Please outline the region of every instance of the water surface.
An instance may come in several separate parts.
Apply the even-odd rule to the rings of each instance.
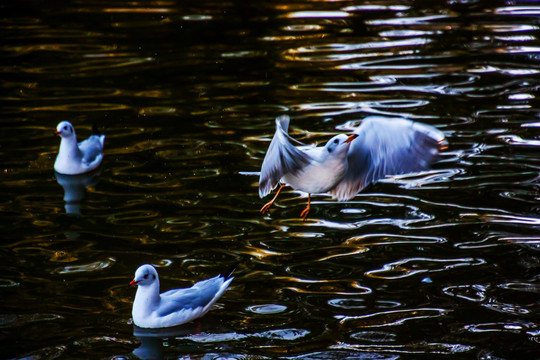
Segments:
[[[2,161],[0,208],[2,219],[0,340],[4,358],[147,358],[446,359],[537,359],[540,339],[539,304],[539,130],[540,44],[538,37],[540,7],[530,1],[344,1],[252,2],[242,1],[44,2],[28,1],[0,4],[1,62],[0,154]],[[257,173],[274,130],[274,117],[286,113],[292,117],[291,132],[300,141],[322,143],[341,131],[348,131],[368,115],[403,116],[438,127],[448,137],[449,148],[431,172],[387,179],[369,187],[351,201],[338,203],[325,196],[315,196],[309,220],[303,223],[299,217],[307,198],[287,189],[268,216],[261,216]],[[176,329],[153,332],[136,329],[130,320],[134,289],[125,288],[141,263],[158,265],[163,289],[182,286],[216,274],[234,261],[241,261],[235,280],[213,311],[197,322]],[[64,202],[66,182],[52,171],[59,142],[53,131],[60,120],[71,120],[82,139],[96,123],[106,135],[106,158],[100,171],[66,185],[76,192]]]

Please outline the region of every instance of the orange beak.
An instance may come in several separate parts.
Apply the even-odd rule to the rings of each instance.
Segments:
[[[129,283],[128,287],[133,287],[137,286],[138,282],[134,280],[133,280]]]
[[[349,136],[347,140],[345,140],[345,143],[350,143],[352,141],[357,137],[359,136],[357,134],[353,134]]]

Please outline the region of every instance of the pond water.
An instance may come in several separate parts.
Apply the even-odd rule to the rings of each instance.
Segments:
[[[1,190],[0,339],[2,358],[49,359],[53,358],[310,359],[540,359],[540,205],[539,179],[540,159],[540,42],[538,38],[540,6],[532,1],[252,1],[49,1],[25,0],[0,4],[1,62],[0,154],[2,161]],[[304,223],[299,217],[307,197],[288,188],[265,217],[258,211],[267,200],[258,198],[258,172],[274,130],[274,117],[285,113],[291,116],[291,134],[302,142],[319,144],[370,115],[402,116],[435,126],[444,132],[450,145],[431,172],[390,178],[368,187],[351,201],[339,203],[324,195],[314,196],[310,218]],[[241,263],[231,286],[212,311],[198,321],[170,330],[147,332],[133,327],[130,313],[135,290],[126,288],[139,264],[155,263],[161,276],[162,289],[192,285],[194,281],[213,276],[237,260]],[[53,133],[60,120],[72,121],[81,139],[88,136],[94,123],[106,134],[104,164],[98,172],[71,182],[52,171],[60,140]],[[64,186],[73,191],[64,200]]]

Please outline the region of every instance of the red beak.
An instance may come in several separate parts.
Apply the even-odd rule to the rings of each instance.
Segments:
[[[62,133],[59,131],[55,131],[56,136],[57,135],[60,135]]]
[[[138,281],[133,280],[129,283],[128,287],[133,287],[137,286],[138,282]]]
[[[347,140],[345,140],[345,143],[350,143],[352,141],[357,137],[359,136],[357,134],[353,134],[349,136]]]

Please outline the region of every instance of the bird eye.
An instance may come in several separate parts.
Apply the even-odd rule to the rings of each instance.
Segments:
[[[335,144],[338,144],[339,142],[338,138],[337,140],[336,138],[334,141]]]
[[[142,277],[145,279],[147,279],[149,275],[147,274],[146,274]]]
[[[154,275],[152,275],[153,279],[156,279],[156,276]]]
[[[66,130],[67,132],[68,128],[67,126],[68,125],[64,126],[64,130]]]

